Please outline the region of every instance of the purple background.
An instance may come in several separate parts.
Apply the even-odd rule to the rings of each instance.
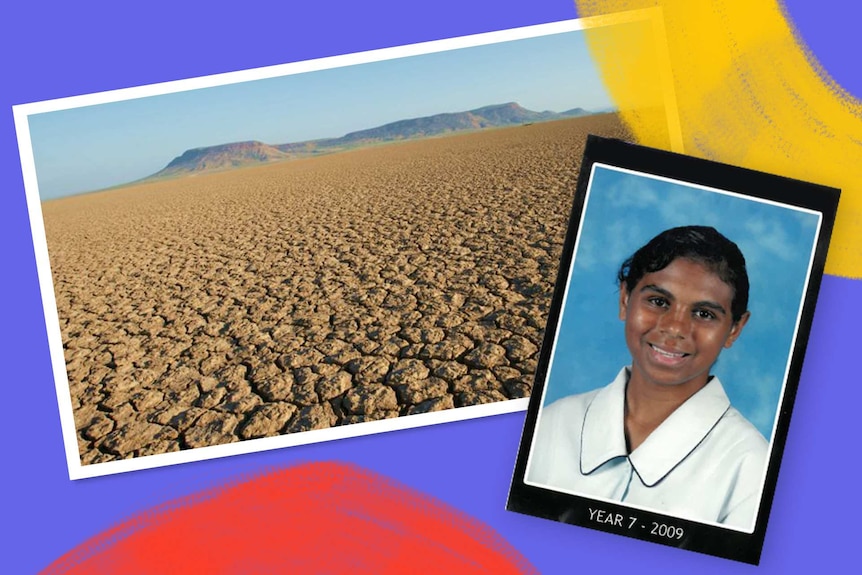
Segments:
[[[0,380],[3,390],[4,457],[2,481],[4,528],[2,572],[34,573],[76,545],[138,511],[243,474],[308,460],[351,461],[441,499],[495,528],[543,573],[597,569],[643,573],[691,572],[714,573],[750,572],[750,566],[506,512],[503,508],[524,417],[521,413],[73,482],[67,475],[11,108],[15,104],[561,20],[576,16],[572,0],[490,1],[440,0],[430,3],[377,0],[362,2],[277,2],[266,0],[246,4],[184,3],[157,1],[135,4],[35,2],[4,7],[0,29],[0,73],[4,87],[0,91],[0,238],[3,272],[0,293],[6,305],[0,337]],[[761,573],[785,573],[820,568],[842,572],[857,562],[859,491],[850,456],[861,396],[856,359],[860,346],[862,281],[827,277],[823,284],[760,567]],[[794,0],[784,3],[800,33],[829,73],[851,93],[862,97],[862,76],[858,68],[860,6],[852,0]]]

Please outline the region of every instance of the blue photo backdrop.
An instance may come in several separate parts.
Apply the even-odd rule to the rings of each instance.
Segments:
[[[622,367],[631,363],[619,314],[619,287],[615,278],[622,262],[657,234],[671,227],[687,225],[710,225],[737,244],[745,256],[750,281],[749,308],[751,317],[733,348],[723,350],[712,371],[721,381],[733,405],[770,440],[790,356],[820,218],[817,213],[734,194],[595,164],[569,280],[569,287],[560,318],[558,338],[549,370],[544,400],[545,405],[561,397],[590,390],[610,383]]]

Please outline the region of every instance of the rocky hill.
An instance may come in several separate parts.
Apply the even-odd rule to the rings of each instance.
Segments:
[[[222,170],[289,159],[290,155],[273,146],[257,141],[247,141],[190,149],[174,159],[164,168],[150,177],[159,178],[186,175],[201,172]]]
[[[437,136],[459,132],[526,124],[589,115],[589,111],[577,107],[560,113],[549,111],[537,112],[526,109],[514,102],[487,106],[464,112],[446,113],[397,121],[369,129],[352,132],[340,137],[271,145],[256,141],[249,141],[190,149],[174,159],[164,168],[146,179],[160,179],[262,164],[294,158],[331,153],[368,145]]]

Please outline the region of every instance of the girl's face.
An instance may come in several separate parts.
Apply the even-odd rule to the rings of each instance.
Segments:
[[[632,356],[632,378],[643,384],[663,386],[686,386],[692,394],[705,385],[709,376],[709,371],[723,348],[729,348],[740,334],[749,316],[748,312],[734,324],[731,314],[733,288],[702,264],[689,259],[677,258],[661,270],[644,275],[630,294],[621,286],[619,318],[625,321],[625,334],[627,345]]]

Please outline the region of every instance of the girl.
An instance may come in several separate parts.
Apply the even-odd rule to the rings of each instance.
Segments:
[[[709,374],[722,349],[732,347],[748,321],[748,279],[744,257],[736,245],[711,227],[691,226],[668,229],[643,246],[622,264],[618,276],[620,284],[619,316],[625,323],[625,338],[632,360],[607,387],[563,398],[541,410],[525,479],[529,483],[581,495],[612,500],[697,521],[722,524],[751,532],[757,511],[768,445],[757,429],[732,407],[718,378]]]

